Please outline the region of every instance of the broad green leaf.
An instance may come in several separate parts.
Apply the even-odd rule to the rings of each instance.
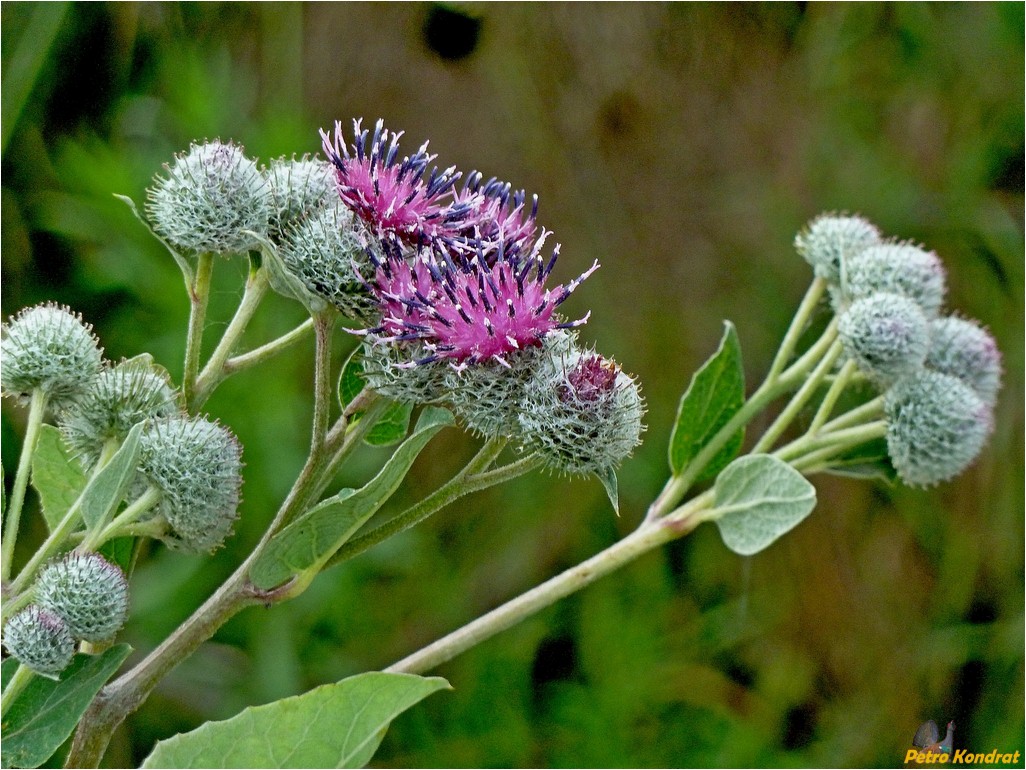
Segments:
[[[77,654],[57,681],[35,676],[14,700],[3,720],[3,740],[2,767],[34,768],[46,761],[72,733],[81,717],[101,688],[121,665],[131,651],[131,646],[120,643],[98,655]],[[17,661],[9,659],[3,663],[2,678],[4,687],[17,667]]]
[[[615,470],[609,469],[603,473],[595,472],[594,475],[602,484],[617,516],[619,516],[618,495],[618,482]]]
[[[133,572],[136,553],[136,537],[114,537],[98,547],[98,552],[110,562],[119,566],[126,575],[130,576]]]
[[[83,491],[88,479],[78,462],[67,449],[63,441],[59,430],[52,425],[43,425],[40,429],[36,447],[32,459],[32,484],[39,495],[44,519],[51,532],[62,519]]]
[[[454,424],[452,414],[443,408],[427,407],[423,412],[414,432],[395,452],[375,478],[358,490],[346,489],[320,503],[274,536],[250,570],[250,579],[258,588],[269,589],[281,584],[296,574],[323,564],[364,524],[397,489],[418,455],[430,439],[441,429]]]
[[[143,225],[167,250],[175,260],[183,274],[188,284],[191,284],[193,279],[193,272],[189,262],[174,249],[166,240],[156,233],[145,218],[140,213],[135,203],[130,197],[114,193],[114,197],[123,202],[129,207],[133,214]]]
[[[830,467],[824,471],[835,475],[866,479],[880,480],[891,485],[895,484],[898,477],[888,453],[886,439],[879,438],[859,446],[835,459],[830,461]]]
[[[131,430],[119,449],[104,468],[91,479],[82,494],[81,511],[83,520],[89,529],[106,524],[122,500],[136,472],[139,450],[139,441],[144,423],[137,423]]]
[[[387,408],[368,433],[364,440],[368,444],[374,446],[389,446],[400,442],[405,436],[408,431],[413,408],[413,404],[408,402],[393,402]]]
[[[278,254],[276,245],[260,234],[250,231],[245,231],[260,244],[263,257],[263,264],[266,269],[270,286],[278,293],[288,298],[298,300],[312,315],[326,310],[329,306],[327,301],[310,291],[303,282],[285,266]]]
[[[364,389],[362,346],[357,346],[348,357],[341,371],[338,388],[338,396],[341,407],[345,409],[357,396]]]
[[[790,465],[772,456],[759,454],[742,457],[733,462],[719,474],[714,486],[715,504],[718,514],[716,521],[724,542],[728,548],[741,555],[751,555],[764,549],[803,520],[815,508],[816,492],[811,483]]]
[[[739,341],[733,324],[728,321],[718,349],[694,375],[680,403],[669,447],[669,465],[674,476],[680,475],[691,461],[744,404],[744,375]],[[695,481],[714,477],[736,456],[743,442],[745,430],[741,429],[732,437],[707,465]]]
[[[141,767],[152,768],[361,768],[369,761],[393,719],[434,692],[451,688],[446,680],[438,677],[425,678],[409,674],[370,672],[316,688],[302,695],[285,698],[266,705],[248,708],[229,720],[208,723],[190,732],[159,742]]]

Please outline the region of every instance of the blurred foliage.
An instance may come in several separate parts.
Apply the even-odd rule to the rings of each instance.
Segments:
[[[764,554],[741,560],[707,526],[440,668],[456,691],[434,697],[397,721],[374,762],[388,766],[897,766],[921,720],[957,721],[956,745],[978,751],[1023,749],[1023,4],[470,4],[2,3],[3,161],[3,314],[48,298],[70,304],[95,325],[111,359],[147,351],[180,376],[187,303],[176,266],[111,193],[142,199],[149,180],[174,153],[205,137],[233,138],[260,158],[318,150],[317,128],[361,116],[407,131],[408,148],[430,137],[441,164],[481,169],[541,195],[541,221],[562,241],[561,276],[577,275],[596,257],[604,266],[571,299],[568,316],[595,309],[584,336],[641,378],[650,409],[646,444],[621,472],[621,519],[614,518],[598,483],[534,476],[459,502],[418,528],[323,576],[293,603],[239,615],[171,675],[119,732],[106,760],[114,767],[138,763],[157,739],[259,703],[385,665],[629,532],[666,477],[665,447],[678,396],[717,340],[724,317],[737,324],[751,382],[763,372],[810,276],[790,246],[796,230],[822,209],[859,211],[890,233],[936,248],[950,269],[950,306],[991,326],[1008,369],[995,434],[986,454],[959,480],[925,492],[830,478],[816,479],[821,504],[807,522]],[[133,579],[133,613],[125,640],[149,650],[195,607],[252,546],[302,463],[308,439],[311,350],[307,344],[221,387],[207,408],[240,435],[247,464],[243,517],[236,536],[212,559],[151,550]],[[474,451],[474,441],[450,431],[419,462],[389,512],[427,494]],[[240,259],[218,263],[209,336],[231,316],[246,270]],[[264,341],[301,321],[301,308],[274,297],[256,318],[249,339]],[[7,467],[15,463],[23,413],[4,404],[3,437]],[[386,454],[372,449],[337,481],[367,479]]]

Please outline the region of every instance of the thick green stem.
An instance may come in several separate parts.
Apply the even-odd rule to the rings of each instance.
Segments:
[[[772,381],[783,371],[786,364],[791,357],[799,340],[825,291],[827,287],[827,281],[822,278],[815,278],[809,287],[784,337],[767,375],[767,381]]]
[[[197,265],[192,284],[189,288],[190,308],[190,315],[187,333],[185,359],[182,383],[182,392],[186,404],[191,404],[194,400],[194,392],[199,369],[202,341],[211,284],[214,256],[209,253],[201,253],[197,259]]]
[[[333,396],[331,373],[331,341],[336,317],[333,311],[314,316],[315,348],[314,391],[314,410],[312,440],[314,447],[323,444],[328,430],[328,423]]]
[[[156,487],[151,485],[147,490],[121,513],[105,526],[89,533],[76,550],[84,552],[94,551],[105,542],[122,534],[126,528],[136,523],[138,518],[150,510],[159,502],[162,492]]]
[[[25,436],[8,506],[2,546],[0,547],[0,575],[5,582],[9,579],[12,573],[14,550],[20,526],[20,520],[31,469],[31,463],[48,402],[47,394],[39,387],[32,392]]]
[[[0,697],[0,718],[6,715],[9,708],[14,703],[18,696],[32,680],[36,674],[24,664],[19,664],[17,669],[9,681],[7,686]]]
[[[300,340],[313,330],[314,323],[312,318],[308,318],[304,322],[285,334],[273,340],[246,353],[231,357],[223,364],[223,371],[226,377],[261,363],[286,349]]]
[[[808,459],[811,455],[816,462],[836,456],[867,442],[885,436],[887,426],[885,421],[880,420],[831,432],[814,435],[806,435],[788,445],[777,450],[774,455],[801,470],[809,464]]]
[[[249,272],[242,299],[220,341],[196,380],[195,387],[190,404],[190,409],[197,410],[226,376],[225,365],[260,305],[269,288],[266,270],[260,267],[254,267]]]

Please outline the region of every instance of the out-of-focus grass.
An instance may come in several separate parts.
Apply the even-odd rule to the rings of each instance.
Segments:
[[[750,381],[762,373],[810,276],[789,245],[798,227],[822,209],[858,210],[895,236],[923,241],[949,265],[949,306],[989,324],[1005,355],[1006,379],[991,447],[969,472],[955,482],[924,491],[817,478],[820,506],[807,523],[765,553],[744,561],[726,551],[711,527],[646,558],[439,669],[455,686],[396,721],[375,763],[410,766],[884,766],[898,764],[919,721],[956,719],[956,745],[978,750],[1023,748],[1023,8],[1014,4],[493,4],[72,4],[7,3],[3,5],[3,305],[5,314],[46,298],[69,303],[95,325],[112,359],[148,350],[179,376],[187,303],[173,262],[111,194],[126,193],[140,203],[151,174],[194,139],[233,138],[261,158],[318,150],[317,128],[361,116],[407,131],[406,150],[429,138],[441,164],[497,175],[541,195],[541,220],[563,245],[559,276],[575,276],[597,257],[603,266],[568,302],[568,316],[594,310],[583,336],[641,378],[650,410],[646,443],[621,471],[622,519],[614,518],[597,483],[535,476],[460,502],[430,522],[323,576],[293,603],[243,613],[170,676],[119,734],[107,761],[115,767],[139,761],[155,740],[256,704],[385,664],[615,540],[633,527],[665,477],[665,447],[678,396],[730,317],[738,326]],[[237,431],[246,449],[245,503],[237,535],[213,559],[152,550],[133,580],[133,616],[125,636],[142,651],[155,644],[197,605],[253,544],[303,461],[309,420],[310,350],[304,346],[228,383],[209,401],[209,411]],[[472,441],[449,431],[429,449],[390,510],[423,496],[474,450]],[[210,325],[211,339],[240,296],[244,265],[219,262]],[[253,342],[286,330],[303,318],[298,308],[274,297],[253,323]],[[4,405],[4,462],[13,468],[22,413]],[[367,478],[384,456],[378,450],[346,470],[339,484]]]

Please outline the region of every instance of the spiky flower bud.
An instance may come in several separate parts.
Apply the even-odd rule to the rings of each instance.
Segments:
[[[957,377],[970,386],[985,403],[993,405],[996,401],[1001,382],[1002,365],[1000,352],[992,336],[973,321],[952,316],[938,319],[931,323],[931,347],[926,359],[926,366],[934,370]]]
[[[167,176],[157,176],[148,191],[147,212],[155,231],[173,245],[198,252],[211,252],[223,254],[240,253],[256,246],[256,241],[244,231],[266,233],[272,212],[272,197],[267,185],[255,162],[245,157],[242,146],[216,141],[191,146],[188,152],[177,155],[171,165],[165,165]]]
[[[847,303],[881,292],[904,295],[917,302],[929,318],[935,317],[942,306],[946,290],[944,267],[937,255],[910,244],[888,243],[870,247],[853,256],[846,262],[842,284],[842,300]]]
[[[147,419],[166,417],[177,413],[175,395],[165,371],[155,368],[145,359],[135,358],[103,369],[73,410],[62,415],[61,428],[69,448],[93,464],[107,440],[123,440],[134,425]]]
[[[644,406],[637,383],[614,363],[592,352],[573,351],[561,359],[550,359],[527,384],[518,412],[526,448],[540,453],[550,468],[570,474],[605,473],[616,468],[640,442]]]
[[[140,470],[163,492],[157,510],[167,521],[174,533],[170,544],[194,551],[210,551],[220,546],[231,531],[240,499],[241,475],[241,448],[235,436],[227,429],[202,417],[179,416],[152,422],[142,434]]]
[[[9,619],[4,627],[3,644],[12,656],[34,672],[49,678],[56,678],[70,663],[75,651],[75,642],[65,622],[59,617],[50,612],[32,604]]]
[[[877,228],[867,220],[858,216],[844,216],[832,214],[823,214],[811,220],[795,239],[795,249],[812,266],[816,276],[824,278],[832,284],[837,284],[840,280],[842,264],[864,249],[880,242],[880,234]]]
[[[966,383],[954,376],[926,369],[915,376],[899,381],[885,395],[888,453],[895,468],[904,482],[911,486],[928,486],[950,479],[966,468],[979,454],[992,428],[993,422],[992,410]]]
[[[321,297],[334,306],[345,316],[369,324],[376,324],[381,317],[377,299],[368,290],[361,275],[373,275],[374,270],[356,232],[355,216],[346,208],[333,202],[330,206],[318,210],[288,230],[280,243],[279,253],[286,269],[301,280],[309,291]]]
[[[128,614],[128,583],[121,569],[96,553],[73,552],[49,565],[41,571],[36,584],[36,600],[39,606],[64,620],[73,638],[93,642],[100,642],[112,638],[123,626]]]
[[[475,365],[458,368],[447,366],[446,387],[453,410],[471,432],[482,436],[511,435],[520,433],[518,409],[528,383],[542,367],[553,361],[563,361],[571,352],[575,338],[574,333],[566,330],[554,330],[535,345],[508,356],[503,362],[488,360]]]
[[[397,345],[380,341],[366,341],[363,347],[363,369],[367,384],[372,390],[394,400],[420,404],[435,404],[447,401],[449,397],[448,384],[449,364],[442,360],[428,360],[421,364],[415,362],[430,358],[430,352],[420,343],[401,347]]]
[[[272,211],[269,226],[271,235],[279,239],[293,226],[302,221],[319,209],[338,202],[334,166],[327,162],[304,155],[301,159],[280,158],[273,160],[265,171],[272,202]]]
[[[838,335],[846,352],[862,372],[878,384],[887,385],[920,369],[929,349],[929,322],[918,304],[909,298],[897,294],[880,293],[855,301],[839,318]]]
[[[3,327],[3,336],[0,342],[0,387],[4,395],[26,400],[37,387],[45,392],[56,409],[67,407],[87,389],[99,372],[101,363],[101,352],[91,327],[83,322],[81,316],[73,313],[67,308],[48,303],[23,310]]]

